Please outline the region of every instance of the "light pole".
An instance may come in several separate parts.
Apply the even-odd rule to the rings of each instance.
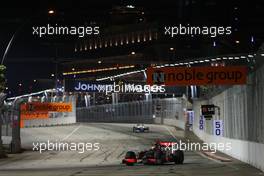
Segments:
[[[8,43],[7,47],[6,48],[3,56],[1,61],[1,65],[3,65],[8,53],[9,53],[11,47],[13,43],[13,42],[19,33],[22,28],[24,27],[27,22],[23,24],[15,31],[15,32],[12,36]]]
[[[26,20],[15,32],[12,36],[8,43],[7,47],[6,48],[3,56],[1,61],[1,65],[3,65],[6,58],[15,40],[15,39],[17,36],[27,23],[31,21],[31,18],[30,18]],[[51,15],[55,14],[55,10],[51,9],[49,11],[48,9],[48,14]]]

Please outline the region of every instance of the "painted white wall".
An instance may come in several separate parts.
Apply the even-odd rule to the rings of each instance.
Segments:
[[[228,151],[227,150],[223,151],[222,152],[246,163],[251,164],[251,165],[264,171],[264,144],[242,140],[233,139],[224,137],[220,137],[214,136],[203,131],[196,127],[193,130],[196,135],[205,142],[208,143],[221,143],[225,144],[227,143],[231,143],[232,149]]]
[[[195,113],[194,125],[193,132],[202,140],[207,143],[231,143],[232,147],[232,150],[222,152],[227,154],[237,159],[247,163],[251,165],[264,171],[264,144],[260,142],[255,142],[254,139],[257,139],[251,134],[256,134],[260,140],[263,139],[263,133],[261,136],[261,126],[263,122],[260,118],[258,113],[254,113],[258,109],[251,109],[254,107],[249,107],[251,102],[252,101],[248,102],[248,93],[245,86],[235,86],[208,100],[198,100],[194,101],[193,106]],[[220,107],[220,116],[216,115],[213,116],[213,119],[205,121],[204,131],[199,129],[200,110],[201,104],[209,104],[214,104]],[[222,137],[214,136],[212,132],[213,125],[212,123],[214,119],[219,119],[223,120],[224,124],[224,136]],[[259,104],[262,102],[253,102]],[[248,111],[253,112],[248,114]],[[249,92],[250,94],[253,92]]]

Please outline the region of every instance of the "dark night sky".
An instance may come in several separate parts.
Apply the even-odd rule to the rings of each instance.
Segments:
[[[258,40],[263,41],[264,33],[259,31],[263,31],[263,12],[264,5],[263,1],[259,0],[244,1],[240,0],[187,0],[182,1],[184,9],[179,7],[179,1],[175,0],[152,1],[148,0],[95,0],[64,0],[50,1],[52,0],[30,1],[10,0],[1,2],[0,11],[0,50],[1,58],[10,39],[14,33],[26,21],[30,21],[22,29],[16,39],[5,62],[8,67],[7,77],[8,79],[8,85],[13,91],[17,91],[19,82],[27,82],[25,90],[33,85],[32,80],[37,79],[50,79],[50,74],[55,72],[54,58],[57,56],[61,58],[74,58],[73,51],[73,45],[76,38],[58,38],[54,37],[42,39],[32,36],[31,26],[37,24],[57,23],[68,24],[84,24],[85,22],[98,21],[101,23],[111,25],[109,12],[113,6],[133,4],[137,7],[143,8],[149,21],[170,22],[168,23],[190,22],[194,23],[198,22],[194,17],[199,17],[199,22],[207,25],[214,24],[220,24],[225,25],[229,24],[234,25],[234,18],[236,15],[239,19],[238,27],[241,29],[240,36],[247,36],[252,31],[256,31]],[[48,16],[47,11],[54,8],[56,14],[52,16]],[[234,11],[233,7],[239,7],[238,12]],[[181,17],[179,17],[179,11],[183,11]],[[195,5],[189,7],[190,2]],[[57,53],[54,46],[58,46]],[[214,6],[209,4],[218,4]],[[207,6],[202,5],[207,4]]]

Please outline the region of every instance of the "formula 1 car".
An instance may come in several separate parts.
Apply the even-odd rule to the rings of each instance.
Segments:
[[[128,151],[125,157],[126,158],[122,160],[122,163],[128,165],[133,165],[137,163],[143,163],[144,165],[149,164],[158,165],[173,162],[176,164],[183,164],[184,159],[184,155],[183,151],[179,150],[173,150],[173,146],[174,144],[175,146],[176,142],[158,142],[154,144],[156,145],[155,146],[148,150],[143,151],[139,152],[136,156],[136,153],[132,151]]]
[[[133,126],[133,132],[139,133],[142,132],[149,132],[149,127],[144,126],[144,124],[138,124],[135,126]]]

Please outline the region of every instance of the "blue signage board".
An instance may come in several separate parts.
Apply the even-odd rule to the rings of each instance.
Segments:
[[[105,81],[93,81],[73,80],[65,80],[65,91],[68,92],[90,92],[107,93],[105,94],[112,93],[175,93],[176,95],[180,95],[185,92],[185,88],[179,87],[169,87],[162,85],[152,85],[152,86],[141,83],[126,83],[124,82],[121,84],[115,82]]]
[[[204,115],[201,115],[199,121],[199,128],[200,130],[204,130],[205,124],[205,120],[203,116]]]

